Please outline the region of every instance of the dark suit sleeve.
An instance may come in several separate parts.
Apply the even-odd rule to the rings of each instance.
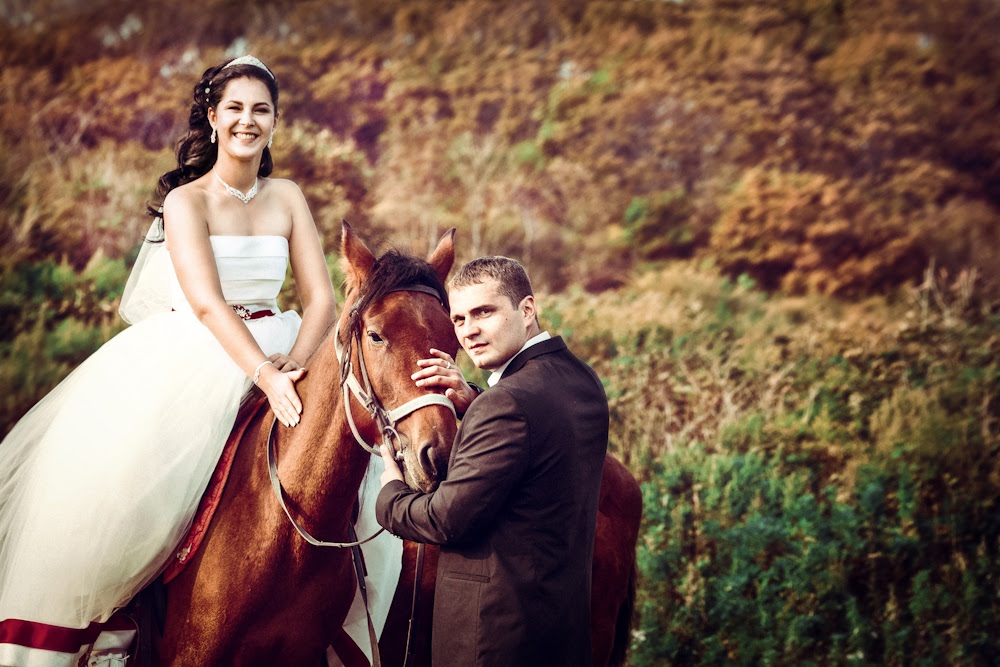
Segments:
[[[454,545],[474,540],[487,530],[506,501],[513,487],[526,472],[530,460],[528,422],[511,394],[499,385],[473,402],[462,423],[450,461],[447,477],[434,492],[425,494],[413,490],[401,482],[389,483],[380,491],[376,506],[376,516],[380,524],[392,533],[404,539],[426,543]]]

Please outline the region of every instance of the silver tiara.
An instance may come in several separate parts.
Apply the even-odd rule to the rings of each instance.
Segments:
[[[226,64],[223,68],[224,69],[237,65],[251,65],[262,69],[269,74],[273,80],[275,78],[273,74],[264,64],[261,60],[251,55],[244,55],[233,60]]]

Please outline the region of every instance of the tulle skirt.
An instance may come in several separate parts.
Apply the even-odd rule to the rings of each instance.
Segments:
[[[140,321],[106,343],[24,416],[0,445],[0,619],[19,619],[71,628],[87,628],[93,621],[102,622],[158,575],[187,530],[251,382],[192,313],[168,312]],[[289,353],[302,320],[291,311],[246,322],[265,354]]]

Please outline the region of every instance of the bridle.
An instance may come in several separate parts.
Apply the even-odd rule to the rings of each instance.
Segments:
[[[340,342],[340,326],[334,331],[335,341],[335,354],[341,365],[341,385],[346,416],[352,432],[359,445],[369,454],[380,455],[374,446],[368,444],[358,430],[353,417],[350,398],[354,396],[376,422],[382,435],[382,445],[391,447],[393,438],[401,444],[395,455],[396,460],[402,460],[406,444],[395,426],[406,417],[421,408],[437,405],[446,407],[456,414],[453,402],[442,394],[424,394],[393,409],[386,410],[372,388],[361,347],[361,333],[359,327],[353,327],[349,335],[346,354]],[[276,416],[270,427],[267,442],[267,456],[270,481],[278,501],[292,525],[305,540],[313,546],[347,548],[361,545],[377,537],[383,529],[368,538],[352,542],[331,542],[319,540],[306,531],[292,516],[284,500],[285,493],[278,476],[277,459],[274,447],[274,438],[277,421]],[[420,284],[408,284],[388,290],[386,294],[397,292],[418,292],[432,295],[444,306],[445,301],[442,294],[435,288]],[[358,346],[358,364],[364,385],[357,379],[349,355],[354,344]],[[352,310],[352,317],[357,314]]]
[[[353,418],[350,397],[354,396],[376,422],[383,437],[381,446],[390,446],[393,439],[400,443],[395,455],[396,460],[403,460],[406,444],[396,429],[398,422],[416,410],[433,405],[441,405],[447,407],[457,417],[453,402],[442,394],[424,394],[407,402],[393,410],[385,410],[371,386],[363,354],[358,353],[358,364],[364,384],[363,388],[355,375],[351,361],[345,357],[341,344],[338,329],[335,341],[335,352],[342,369],[341,382],[345,413],[355,439],[361,447],[371,454],[378,454],[378,451],[368,444],[360,434]],[[411,284],[390,290],[388,293],[407,291],[431,294],[443,304],[443,300],[437,289],[419,284]],[[351,334],[351,342],[360,348],[360,330],[356,328]]]

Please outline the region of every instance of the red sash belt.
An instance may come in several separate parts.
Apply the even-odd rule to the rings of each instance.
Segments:
[[[92,644],[100,633],[104,624],[95,622],[82,629],[71,628],[17,619],[5,619],[0,622],[0,643],[6,643],[31,648],[70,653],[74,653],[80,650],[81,646]]]
[[[273,316],[275,314],[270,310],[261,310],[254,312],[252,312],[244,306],[236,303],[232,308],[236,314],[244,320],[248,320],[257,319],[269,316]]]
[[[235,313],[244,320],[251,320],[276,315],[272,310],[260,310],[252,313],[247,307],[240,304],[235,304],[231,306]],[[172,313],[177,310],[172,308]]]

